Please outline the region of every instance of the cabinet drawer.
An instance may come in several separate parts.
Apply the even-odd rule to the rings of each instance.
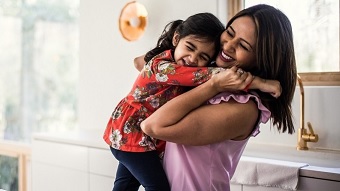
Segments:
[[[33,162],[32,181],[32,190],[35,191],[88,191],[88,182],[89,178],[88,173],[82,171],[60,167],[45,164],[38,162]]]
[[[89,191],[107,191],[112,190],[114,182],[114,178],[112,177],[101,176],[92,174],[90,174],[90,182]]]
[[[238,184],[230,184],[230,190],[233,191],[242,191],[242,185]]]
[[[89,148],[89,169],[90,173],[112,177],[114,181],[114,179],[117,169],[118,163],[119,163],[112,154],[109,148],[105,149]]]
[[[288,191],[286,190],[281,188],[273,187],[256,186],[252,185],[243,185],[243,191]]]
[[[322,190],[329,191],[339,191],[340,186],[340,182],[335,181],[331,180],[326,180],[308,177],[300,177],[299,180],[298,191],[318,191]]]
[[[57,166],[84,171],[88,171],[88,148],[86,147],[68,144],[58,143],[47,141],[33,140],[32,145],[32,161],[39,162],[52,165]]]

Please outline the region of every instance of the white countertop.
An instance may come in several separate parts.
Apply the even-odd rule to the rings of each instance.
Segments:
[[[304,162],[310,165],[300,169],[300,176],[320,178],[329,180],[340,181],[340,152],[336,152],[332,151],[329,152],[325,151],[298,151],[294,148],[290,148],[278,146],[260,145],[248,144],[245,150],[243,155],[250,157],[259,158],[278,160],[290,162],[295,162],[299,163]],[[46,133],[39,133],[34,135],[33,139],[76,145],[89,147],[103,149],[108,149],[108,145],[104,141],[102,137],[103,135],[103,131],[93,130],[83,130],[79,131],[68,132]]]
[[[105,142],[103,139],[103,135],[104,131],[92,130],[83,130],[81,131],[64,132],[46,133],[37,133],[33,135],[33,139],[38,140],[42,140],[61,143],[76,145],[90,147],[104,149],[110,148],[109,147]]]

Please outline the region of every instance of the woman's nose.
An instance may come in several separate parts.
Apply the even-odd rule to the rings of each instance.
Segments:
[[[237,43],[236,40],[232,39],[227,41],[223,44],[223,49],[226,51],[230,52],[234,52],[235,51],[236,43]]]

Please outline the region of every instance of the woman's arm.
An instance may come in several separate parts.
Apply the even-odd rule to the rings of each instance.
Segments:
[[[244,104],[237,103],[233,101],[225,102],[215,105],[202,105],[209,99],[220,92],[235,89],[235,84],[231,85],[228,81],[231,75],[236,75],[236,69],[232,68],[214,76],[211,80],[173,99],[164,105],[142,122],[141,127],[145,133],[153,137],[167,141],[190,145],[202,145],[214,143],[229,139],[241,140],[249,136],[256,122],[258,114],[258,110],[256,104],[251,101]]]
[[[134,64],[135,68],[139,71],[141,71],[146,63],[144,60],[144,56],[146,55],[142,55],[140,56],[135,58],[134,60]]]

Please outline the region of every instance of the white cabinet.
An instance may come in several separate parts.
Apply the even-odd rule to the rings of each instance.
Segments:
[[[99,191],[104,190],[102,191],[108,190],[106,191],[112,190],[113,185],[115,177],[114,175],[115,175],[117,169],[118,161],[114,158],[109,149],[105,149],[89,148],[89,162],[90,184],[90,191]]]
[[[339,181],[327,180],[309,177],[303,177],[299,176],[299,182],[298,186],[297,191],[322,191],[320,190],[329,191],[339,191],[340,186],[340,182]],[[281,188],[271,187],[258,186],[250,185],[242,185],[232,184],[231,187],[231,191],[288,191],[286,190]]]
[[[118,163],[111,153],[108,146],[102,141],[100,133],[96,135],[92,131],[91,133],[68,135],[68,138],[64,135],[58,136],[38,136],[33,138],[32,145],[32,191],[107,191],[112,190]],[[313,178],[317,173],[308,173],[304,172],[303,176],[299,177],[298,191],[318,191],[322,190],[329,191],[338,191],[340,187],[340,178],[338,173],[333,176],[328,178],[333,180],[326,180],[327,177],[319,177]],[[231,191],[287,191],[283,189],[272,187],[251,186],[249,185],[231,184]],[[144,191],[144,187],[140,187],[139,191]],[[310,168],[308,172],[312,172]]]
[[[32,191],[47,191],[45,190],[53,191],[72,191],[79,190],[86,191],[88,186],[88,179],[89,179],[87,171],[88,162],[87,161],[87,148],[79,146],[43,141],[33,141],[32,158]]]
[[[74,191],[78,190],[84,191],[88,190],[87,186],[88,178],[88,174],[85,172],[58,166],[51,165],[38,162],[33,162],[32,179],[32,190],[35,191]]]
[[[32,191],[107,191],[112,190],[118,163],[111,153],[108,146],[105,145],[104,141],[100,142],[99,144],[95,142],[92,144],[90,138],[88,141],[88,136],[84,139],[78,140],[79,136],[74,136],[77,138],[65,138],[61,139],[48,137],[49,138],[33,138],[32,145]],[[139,191],[144,191],[144,189],[141,185]],[[95,137],[96,140],[101,141],[99,137]]]
[[[236,184],[231,184],[230,186],[230,190],[233,191],[242,191],[242,185]]]
[[[243,190],[241,191],[287,191],[287,190],[279,188],[273,187],[267,187],[255,186],[243,185]]]
[[[114,178],[115,177],[116,169],[117,171],[118,162],[111,153],[109,149],[110,148],[104,149],[90,148],[88,149],[89,155],[89,169],[90,173],[106,176]]]
[[[336,181],[319,179],[315,178],[305,177],[300,177],[299,182],[298,191],[338,191],[340,190],[340,182]]]
[[[89,191],[108,191],[112,190],[114,181],[114,178],[110,177],[102,176],[94,174],[90,174],[90,180]]]

